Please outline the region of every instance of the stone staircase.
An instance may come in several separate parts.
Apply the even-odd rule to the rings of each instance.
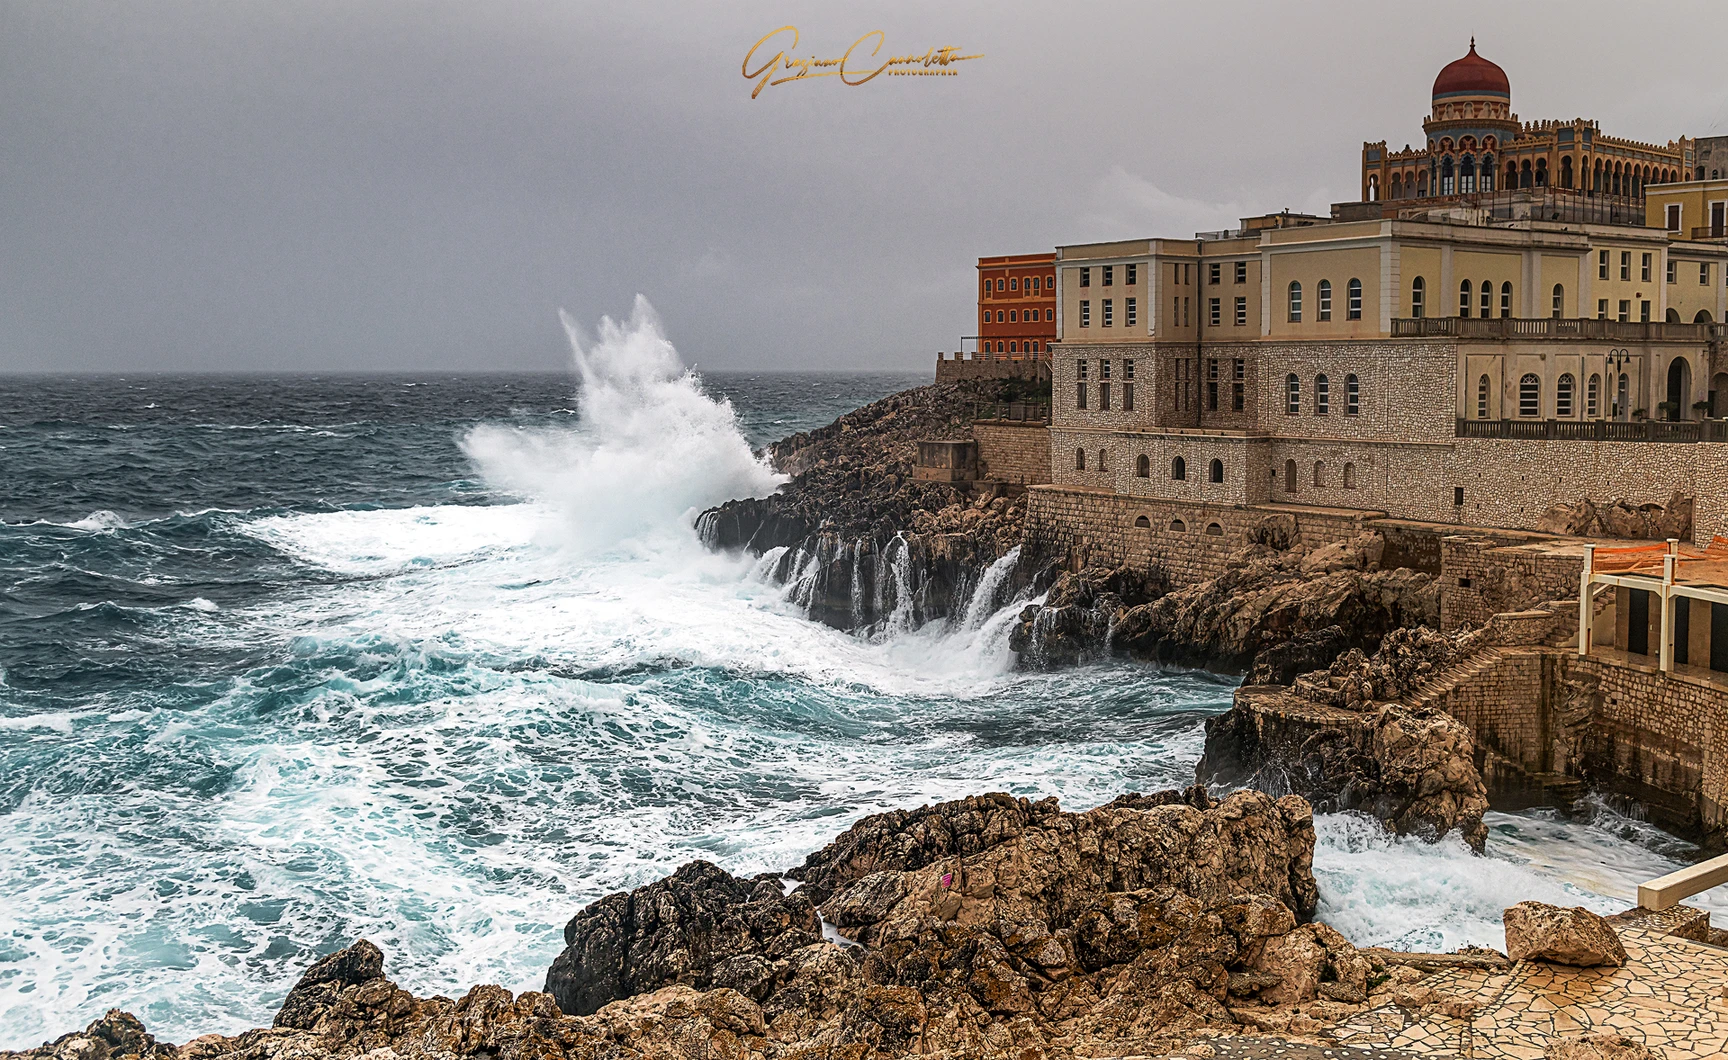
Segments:
[[[1429,705],[1436,699],[1449,693],[1465,682],[1480,675],[1498,665],[1508,654],[1505,649],[1498,647],[1487,647],[1446,669],[1432,676],[1407,695],[1403,701],[1413,706]]]

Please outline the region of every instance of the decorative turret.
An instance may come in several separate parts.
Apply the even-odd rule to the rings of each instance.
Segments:
[[[1510,82],[1501,67],[1477,54],[1473,37],[1467,54],[1443,67],[1433,85],[1431,114],[1423,124],[1429,150],[1437,159],[1441,172],[1436,174],[1436,185],[1445,195],[1454,190],[1478,190],[1475,179],[1464,181],[1465,166],[1473,179],[1477,167],[1494,158],[1500,148],[1518,135],[1520,128],[1517,117],[1510,109]],[[1445,162],[1450,157],[1459,169],[1459,181],[1455,185],[1447,178],[1451,168]]]

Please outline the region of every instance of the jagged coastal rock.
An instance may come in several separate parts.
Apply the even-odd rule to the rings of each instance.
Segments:
[[[1026,607],[1010,643],[1025,663],[1038,666],[1065,665],[1112,651],[1152,660],[1247,670],[1255,683],[1287,683],[1300,671],[1326,665],[1351,647],[1373,650],[1386,633],[1400,628],[1439,625],[1439,587],[1429,575],[1405,568],[1377,569],[1384,545],[1378,534],[1364,534],[1352,542],[1311,549],[1291,545],[1270,532],[1233,555],[1220,577],[1166,592],[1162,577],[1123,570],[1090,569],[1059,576],[1043,604]]]
[[[842,629],[868,630],[889,623],[910,627],[954,614],[968,603],[983,573],[1020,544],[1026,500],[913,477],[918,440],[972,438],[972,423],[982,406],[1016,397],[1016,380],[929,385],[898,393],[842,416],[827,427],[790,436],[768,447],[767,457],[790,481],[770,497],[737,499],[701,514],[697,528],[708,547],[761,554],[780,549],[772,573],[811,618]],[[1039,570],[1031,558],[997,587],[1010,595],[1037,579]]]
[[[744,880],[697,861],[662,881],[596,902],[576,915],[542,993],[476,986],[459,999],[415,997],[386,978],[384,954],[365,939],[312,965],[288,995],[272,1027],[195,1039],[178,1049],[155,1041],[137,1020],[119,1011],[37,1050],[5,1056],[37,1060],[349,1060],[356,1057],[611,1060],[637,1058],[758,1060],[841,1054],[856,1060],[936,1054],[959,1058],[1160,1053],[1204,1032],[1312,1033],[1408,988],[1421,974],[1380,950],[1359,950],[1323,923],[1303,923],[1317,902],[1312,811],[1303,799],[1242,791],[1217,800],[1196,789],[1124,797],[1082,814],[1000,793],[865,818],[787,875]]]
[[[1480,630],[1444,635],[1425,628],[1390,631],[1372,657],[1353,647],[1326,669],[1298,675],[1290,686],[1246,684],[1238,690],[1230,710],[1207,721],[1205,750],[1196,772],[1203,781],[1247,785],[1261,790],[1297,792],[1323,811],[1356,810],[1372,814],[1397,833],[1435,839],[1457,830],[1475,851],[1482,851],[1486,838],[1487,789],[1476,764],[1476,746],[1467,726],[1441,709],[1400,702],[1430,678],[1481,647],[1486,636]]]

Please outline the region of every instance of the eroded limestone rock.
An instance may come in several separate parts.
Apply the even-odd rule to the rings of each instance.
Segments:
[[[1613,927],[1602,917],[1582,907],[1563,908],[1528,900],[1506,909],[1503,914],[1508,956],[1514,959],[1533,959],[1582,967],[1605,966],[1621,967],[1626,963],[1627,955]]]

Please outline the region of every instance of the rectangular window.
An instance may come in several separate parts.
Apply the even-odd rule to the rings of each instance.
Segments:
[[[1209,299],[1209,325],[1216,327],[1221,325],[1221,298],[1214,297]]]
[[[1650,300],[1641,300],[1640,305],[1640,321],[1646,323],[1651,320],[1651,314],[1652,304]]]
[[[1643,253],[1641,256],[1641,281],[1647,282],[1651,280],[1652,274],[1652,253]]]
[[[1080,278],[1079,286],[1085,288],[1090,286],[1090,267],[1083,267],[1079,270]]]
[[[1183,296],[1182,303],[1182,320],[1184,328],[1190,326],[1190,298]]]
[[[1209,411],[1217,411],[1219,407],[1219,362],[1215,357],[1207,360],[1207,407]]]
[[[1234,263],[1234,282],[1237,284],[1243,284],[1247,282],[1247,273],[1248,269],[1246,261],[1239,261]]]
[[[1609,251],[1605,250],[1600,250],[1598,257],[1598,278],[1604,280],[1609,279]]]
[[[1234,322],[1235,326],[1245,326],[1247,323],[1247,301],[1246,297],[1239,296],[1235,298],[1234,307]]]
[[[1681,227],[1681,204],[1667,204],[1666,209],[1666,229],[1671,232],[1679,231]]]
[[[1131,382],[1134,378],[1134,373],[1135,363],[1133,359],[1125,359],[1123,363],[1123,369],[1122,378],[1126,381]]]
[[[1137,284],[1137,265],[1132,263],[1125,265],[1125,283],[1130,286]]]
[[[1133,297],[1124,298],[1124,324],[1128,327],[1134,327],[1137,323],[1137,298]]]
[[[1709,273],[1710,267],[1708,262],[1703,262],[1699,264],[1699,281],[1700,285],[1709,285]]]
[[[1099,385],[1099,410],[1107,412],[1111,410],[1111,383],[1101,381]]]
[[[1018,323],[1019,321],[1019,314],[1018,310],[1011,310],[1009,313],[1009,322]]]
[[[1076,409],[1085,411],[1088,407],[1087,394],[1087,384],[1079,381],[1076,385]]]
[[[1221,273],[1222,267],[1221,263],[1214,262],[1209,264],[1208,269],[1208,281],[1210,285],[1219,285],[1221,282]]]
[[[1331,296],[1331,288],[1329,283],[1322,283],[1318,290],[1318,319],[1323,322],[1327,322],[1331,320],[1332,301]]]
[[[1670,258],[1667,263],[1665,279],[1667,283],[1672,284],[1677,282],[1677,260]]]
[[[1181,286],[1182,280],[1182,268],[1180,263],[1172,262],[1172,286]]]
[[[1604,298],[1598,300],[1597,309],[1597,318],[1604,320],[1608,318],[1608,314],[1609,300]]]
[[[1362,289],[1359,282],[1352,281],[1348,289],[1348,320],[1360,320],[1362,316]]]
[[[1619,301],[1618,312],[1618,320],[1622,322],[1630,322],[1630,308],[1631,304],[1630,300],[1623,299]]]
[[[1076,378],[1083,381],[1089,378],[1089,369],[1088,362],[1083,359],[1076,360]]]
[[[1009,279],[1009,287],[1010,291],[1017,291],[1019,288],[1019,281],[1017,277]]]
[[[1079,305],[1080,313],[1080,319],[1079,326],[1087,329],[1090,325],[1090,314],[1091,304],[1089,300],[1081,300]]]
[[[1134,384],[1125,380],[1122,385],[1122,407],[1123,411],[1130,412],[1134,411]]]
[[[1631,252],[1626,251],[1621,252],[1620,269],[1620,280],[1630,280],[1631,268]]]
[[[1113,266],[1106,265],[1101,267],[1102,279],[1102,286],[1113,286]]]
[[[1172,328],[1180,326],[1181,320],[1181,306],[1182,300],[1178,295],[1172,298],[1172,315],[1170,319],[1170,324]]]
[[[1239,412],[1244,411],[1245,405],[1245,384],[1238,382],[1232,384],[1232,407],[1234,411]]]
[[[1107,359],[1102,359],[1099,364],[1100,371],[1099,376],[1100,380],[1107,380],[1111,379],[1111,361]]]
[[[1113,299],[1104,299],[1101,304],[1102,308],[1102,326],[1107,327],[1112,327],[1114,322],[1113,315]]]

